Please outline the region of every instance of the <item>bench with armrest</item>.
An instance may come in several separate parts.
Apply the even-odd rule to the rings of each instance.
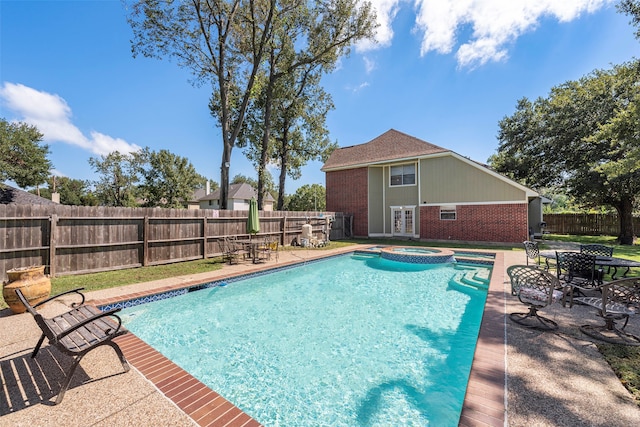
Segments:
[[[84,288],[78,288],[51,297],[35,305],[31,306],[20,290],[16,289],[17,296],[31,314],[42,332],[41,336],[30,357],[35,358],[46,337],[50,344],[62,352],[75,358],[54,404],[59,404],[62,400],[74,373],[82,358],[90,351],[103,345],[107,345],[113,348],[120,360],[125,372],[129,371],[129,366],[119,346],[112,339],[129,332],[122,326],[120,317],[114,314],[121,309],[115,309],[104,312],[92,305],[86,305],[84,296],[80,291]],[[81,297],[81,301],[71,305],[72,309],[60,315],[50,318],[44,318],[35,308],[65,294],[76,294]]]

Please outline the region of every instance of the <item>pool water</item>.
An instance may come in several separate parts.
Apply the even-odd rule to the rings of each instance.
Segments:
[[[433,254],[441,252],[438,250],[421,248],[407,247],[394,247],[392,250],[396,252],[412,253],[421,254]]]
[[[347,255],[193,292],[177,297],[122,310],[125,326],[167,357],[265,426],[299,426],[418,425],[453,426],[458,424],[487,292],[464,286],[454,286],[449,282],[461,271],[454,265],[420,265],[400,263],[379,258],[364,258]]]

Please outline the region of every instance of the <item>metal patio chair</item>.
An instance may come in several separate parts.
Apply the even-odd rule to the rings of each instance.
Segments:
[[[586,292],[595,291],[599,291],[602,285],[603,269],[596,269],[596,256],[590,254],[575,252],[556,252],[556,260],[557,276],[562,284],[570,287],[570,307],[573,306],[574,294],[586,296]]]
[[[507,273],[510,278],[512,295],[517,296],[521,303],[525,304],[529,308],[528,312],[516,313],[509,314],[509,318],[514,322],[527,327],[549,330],[556,330],[558,326],[556,322],[548,318],[541,316],[538,311],[555,302],[561,302],[564,304],[567,293],[567,289],[563,287],[557,277],[550,273],[534,266],[518,265],[514,265],[507,268]]]
[[[575,299],[582,303],[599,309],[598,315],[605,320],[604,326],[584,325],[580,327],[582,332],[596,339],[611,343],[638,346],[640,345],[640,337],[623,331],[628,323],[630,316],[640,315],[640,277],[616,280],[602,286],[602,297],[580,297]],[[621,327],[617,327],[617,320],[625,322]]]
[[[614,246],[612,247],[600,244],[580,244],[580,252],[582,253],[605,257],[613,257]]]
[[[531,259],[536,265],[540,265],[540,252],[539,247],[537,242],[533,241],[524,241],[523,244],[525,249],[526,255],[526,263],[528,266]]]

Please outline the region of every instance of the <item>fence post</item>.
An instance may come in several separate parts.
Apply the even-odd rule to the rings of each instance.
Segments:
[[[207,260],[207,214],[206,210],[205,210],[203,218],[202,227],[203,247],[202,249],[203,259]]]
[[[55,214],[51,214],[49,222],[50,226],[49,257],[48,264],[49,262],[49,274],[51,278],[55,277],[56,271],[56,248],[57,228],[58,216]]]
[[[149,217],[145,215],[144,217],[143,226],[143,254],[142,265],[147,267],[148,263],[148,239],[149,231],[148,233],[149,221]]]
[[[286,241],[286,213],[283,213],[283,216],[281,220],[281,245],[284,246]]]

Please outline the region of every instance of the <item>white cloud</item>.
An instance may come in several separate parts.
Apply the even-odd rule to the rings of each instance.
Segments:
[[[414,32],[422,37],[420,55],[425,55],[431,51],[442,54],[455,53],[459,65],[463,67],[475,67],[491,61],[502,61],[508,57],[508,47],[522,35],[535,29],[543,17],[552,17],[561,22],[568,22],[579,17],[582,13],[591,13],[607,5],[613,4],[616,0],[414,0],[413,5],[416,15]],[[406,0],[372,0],[372,4],[377,14],[378,29],[376,37],[378,44],[364,43],[358,46],[360,51],[389,46],[393,37],[392,23],[400,7]],[[469,40],[458,40],[457,35],[461,28],[468,27],[472,30]]]
[[[386,47],[390,45],[393,37],[393,30],[391,25],[399,9],[400,4],[404,0],[369,0],[376,13],[376,19],[378,26],[374,40],[365,40],[360,42],[357,46],[357,50],[362,52],[375,49],[379,47]]]
[[[128,153],[140,150],[139,146],[129,143],[122,139],[111,137],[95,131],[91,132],[90,137],[85,136],[71,121],[72,115],[71,109],[64,99],[57,95],[44,92],[19,84],[10,83],[6,82],[0,90],[0,97],[5,105],[17,115],[19,120],[34,126],[44,135],[44,142],[61,142],[77,146],[97,155],[106,155],[114,150],[123,153]]]
[[[367,74],[369,74],[376,68],[376,64],[374,60],[366,56],[363,56],[363,60],[365,65],[365,70]]]
[[[370,85],[368,82],[364,82],[355,87],[351,86],[347,86],[347,90],[351,91],[351,92],[355,93],[359,92]]]

